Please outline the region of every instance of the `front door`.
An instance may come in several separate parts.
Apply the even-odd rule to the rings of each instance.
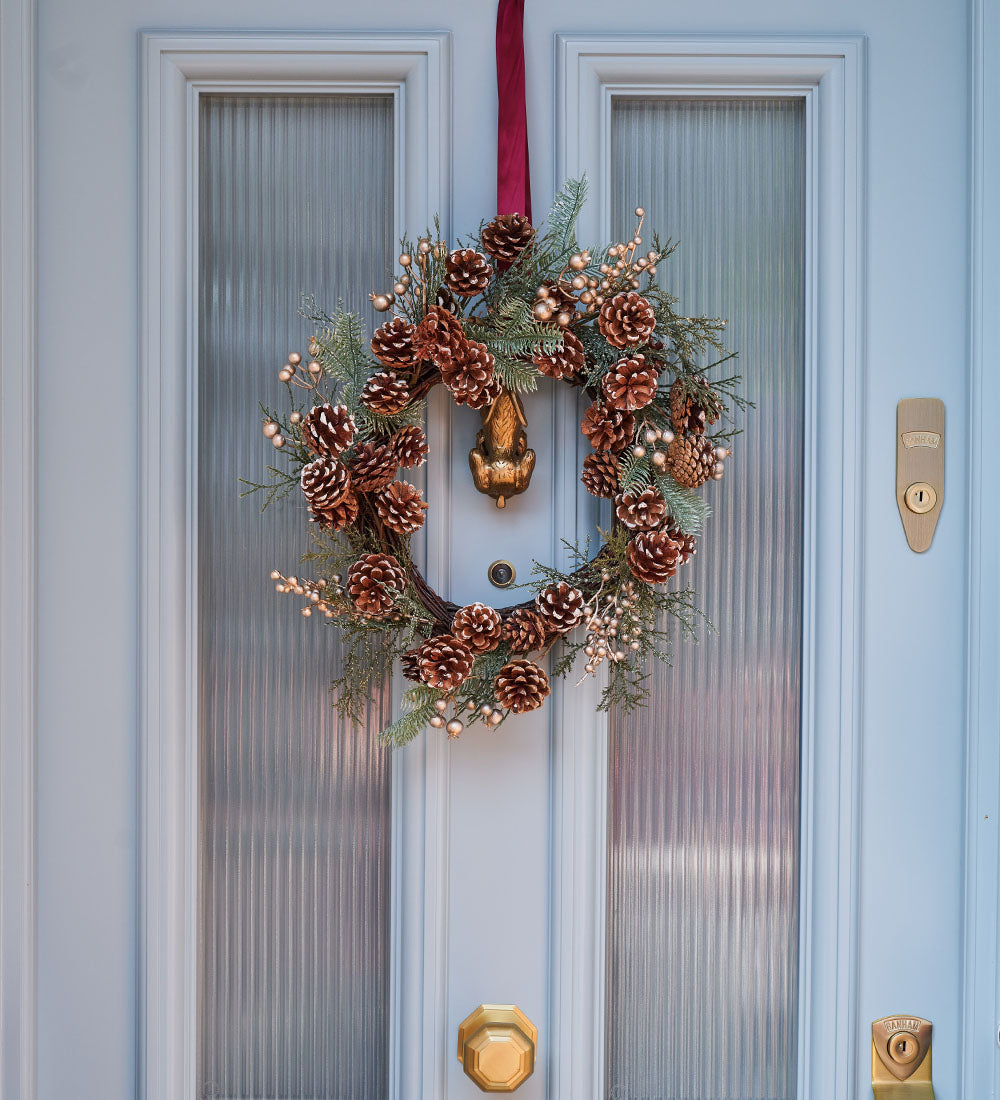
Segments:
[[[978,602],[992,592],[980,552],[978,441],[970,451],[970,391],[984,401],[980,312],[983,262],[967,228],[981,215],[983,89],[965,76],[987,41],[977,5],[768,4],[751,9],[723,0],[675,10],[644,1],[613,11],[592,1],[525,12],[526,83],[535,221],[566,178],[588,178],[581,244],[629,240],[639,206],[649,227],[680,244],[656,276],[690,314],[721,316],[749,400],[688,577],[703,612],[691,641],[674,628],[672,666],[651,666],[646,707],[600,711],[600,681],[558,680],[544,709],[450,739],[433,727],[391,752],[376,737],[395,715],[403,680],[373,673],[353,719],[330,709],[326,686],[344,669],[343,640],[272,587],[271,570],[307,575],[305,511],[295,494],[263,513],[239,491],[275,461],[257,405],[282,400],[278,371],[312,331],[297,312],[303,294],[378,324],[368,293],[385,285],[403,234],[418,235],[437,212],[448,240],[471,236],[495,211],[496,101],[493,6],[385,1],[378,10],[308,0],[82,6],[45,0],[38,11],[37,1097],[456,1100],[480,1094],[459,1057],[461,1023],[481,1004],[516,1004],[536,1030],[525,1099],[830,1100],[871,1095],[871,1022],[894,1013],[932,1021],[935,1094],[979,1100],[996,1076],[994,772],[993,694],[973,671],[995,651]],[[501,511],[473,485],[467,458],[480,418],[434,392],[426,418],[431,453],[420,484],[431,505],[419,553],[428,581],[454,603],[507,604],[488,567],[502,559],[520,582],[610,521],[579,483],[582,408],[576,391],[550,383],[524,398],[534,480]],[[898,401],[938,397],[945,408],[943,507],[928,551],[910,550],[896,499]]]

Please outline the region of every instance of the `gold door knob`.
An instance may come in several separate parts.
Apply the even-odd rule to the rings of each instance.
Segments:
[[[537,1028],[516,1005],[483,1004],[474,1010],[460,1025],[458,1035],[458,1058],[467,1074],[484,1092],[513,1092],[533,1073],[537,1039]]]

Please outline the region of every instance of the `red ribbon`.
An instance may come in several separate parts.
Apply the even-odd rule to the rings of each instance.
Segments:
[[[524,0],[499,0],[496,34],[497,85],[498,91],[497,208],[497,214],[521,213],[531,220],[530,183],[526,112],[523,19]]]

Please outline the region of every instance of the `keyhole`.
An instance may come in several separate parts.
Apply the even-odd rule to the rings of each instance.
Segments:
[[[907,1043],[905,1039],[901,1040],[898,1046],[899,1053],[904,1054],[904,1056],[907,1051]]]
[[[890,1041],[888,1047],[892,1060],[898,1064],[905,1065],[913,1061],[919,1054],[918,1043],[912,1034],[904,1033],[897,1033]]]

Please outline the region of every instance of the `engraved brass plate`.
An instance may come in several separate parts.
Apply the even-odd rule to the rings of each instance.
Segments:
[[[516,1005],[483,1004],[474,1010],[460,1025],[458,1035],[458,1058],[467,1076],[484,1092],[514,1092],[534,1071],[537,1037],[537,1028]]]
[[[943,503],[944,489],[945,411],[941,400],[930,398],[900,400],[897,407],[897,462],[896,493],[899,510],[908,544],[916,552],[921,553],[930,548]]]
[[[872,1024],[872,1085],[875,1100],[934,1100],[931,1069],[931,1049],[932,1027],[930,1022],[913,1016],[900,1015],[882,1018]]]

